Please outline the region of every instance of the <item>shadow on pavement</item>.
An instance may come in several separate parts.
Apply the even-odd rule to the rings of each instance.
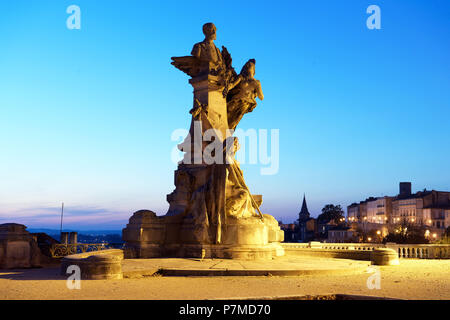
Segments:
[[[60,275],[60,267],[51,266],[51,267],[36,268],[30,269],[0,269],[0,279],[17,280],[66,280],[67,277]]]

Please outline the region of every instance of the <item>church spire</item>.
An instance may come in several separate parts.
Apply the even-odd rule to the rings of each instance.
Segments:
[[[306,198],[305,194],[304,194],[302,206],[301,210],[299,214],[299,222],[305,221],[306,220],[310,218],[310,214],[307,207]]]

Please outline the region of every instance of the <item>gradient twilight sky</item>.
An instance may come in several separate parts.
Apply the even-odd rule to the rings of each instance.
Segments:
[[[176,167],[169,157],[176,142],[170,140],[174,129],[189,127],[192,92],[187,76],[170,65],[170,57],[188,55],[194,43],[204,40],[201,29],[204,22],[214,22],[218,29],[217,47],[228,46],[237,72],[249,58],[256,58],[256,78],[261,80],[266,99],[239,124],[242,129],[280,129],[280,168],[277,175],[260,176],[260,165],[242,165],[251,193],[264,195],[263,211],[287,222],[296,220],[304,192],[314,217],[326,203],[346,205],[370,196],[396,195],[399,181],[413,181],[413,191],[424,189],[450,190],[450,0],[296,1],[36,1],[0,1],[0,223],[17,222],[32,227],[59,228],[60,203],[64,201],[66,206],[65,227],[75,229],[118,229],[123,227],[132,212],[145,207],[163,215],[167,210],[166,194],[173,192],[173,174]],[[373,3],[381,7],[382,30],[368,30],[366,8]],[[71,3],[81,7],[81,30],[66,29],[67,8]]]

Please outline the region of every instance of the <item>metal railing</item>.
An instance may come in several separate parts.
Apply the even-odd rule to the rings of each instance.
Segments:
[[[88,252],[98,251],[117,248],[121,244],[109,243],[97,243],[91,244],[79,243],[74,244],[55,244],[51,245],[50,249],[50,253],[53,258],[59,258],[64,257],[70,255]]]

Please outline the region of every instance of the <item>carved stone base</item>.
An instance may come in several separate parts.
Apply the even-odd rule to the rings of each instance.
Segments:
[[[61,262],[61,275],[66,276],[72,272],[67,269],[71,266],[75,265],[79,267],[81,272],[81,278],[84,279],[98,280],[117,279],[123,279],[122,266],[122,262],[124,255],[122,250],[118,249],[109,249],[111,250],[106,250],[91,252],[87,252],[79,254],[71,255],[64,257]]]
[[[193,236],[195,227],[193,223],[189,218],[183,219],[180,215],[159,217],[151,211],[142,210],[137,212],[130,218],[130,222],[123,231],[123,238],[125,242],[124,258],[154,258],[163,257],[194,258],[222,258],[252,260],[257,259],[271,259],[275,257],[284,255],[284,250],[280,244],[284,239],[284,233],[280,229],[276,220],[271,215],[264,215],[264,221],[257,217],[253,217],[246,219],[228,219],[224,229],[223,241],[219,244],[204,243]]]
[[[256,246],[242,245],[227,246],[225,245],[205,245],[199,244],[195,245],[189,244],[191,245],[155,245],[142,243],[134,246],[127,246],[125,249],[125,258],[130,259],[142,258],[147,259],[152,258],[171,257],[176,258],[221,259],[259,260],[269,260],[280,256],[284,256],[284,248],[278,243],[273,243],[265,245]]]
[[[281,245],[276,243],[261,246],[236,245],[234,246],[218,245],[203,245],[199,244],[195,245],[167,245],[163,246],[145,245],[139,248],[127,248],[126,253],[126,257],[133,258],[154,258],[167,257],[209,259],[229,259],[252,260],[269,260],[284,255],[284,250]],[[138,249],[139,256],[136,255],[136,249]]]

